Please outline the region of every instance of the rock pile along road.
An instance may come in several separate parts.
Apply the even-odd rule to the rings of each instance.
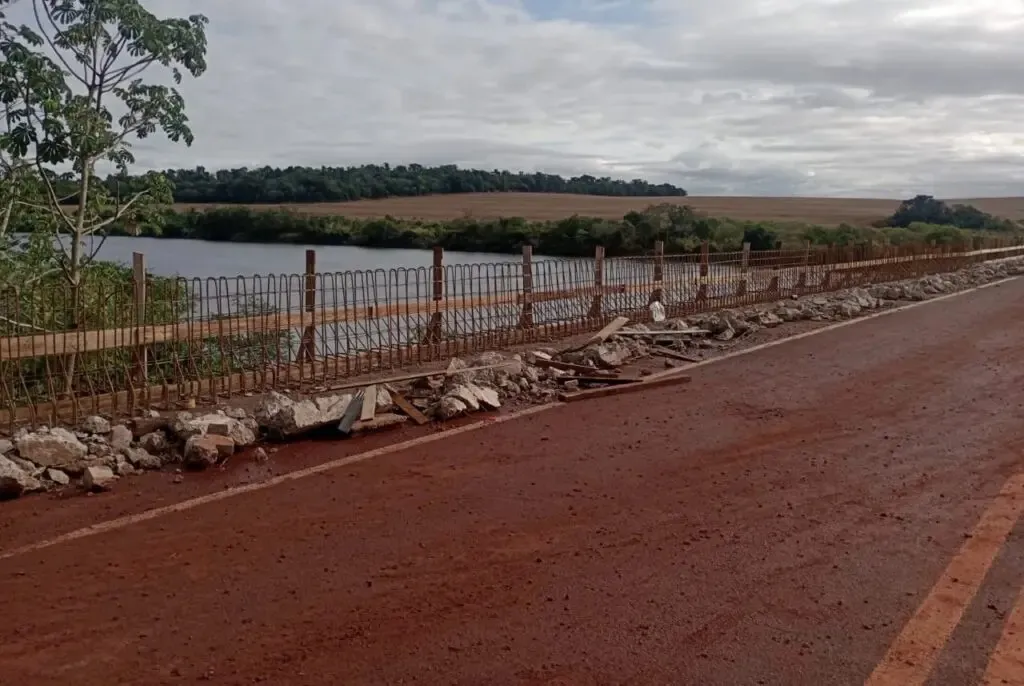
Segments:
[[[868,684],[872,686],[1024,684],[1024,543],[1019,518],[1024,498],[1024,278],[693,369],[693,383],[562,406],[310,475],[140,520],[118,520],[106,530],[27,551],[23,546],[191,494],[157,473],[139,481],[136,493],[122,491],[62,503],[36,497],[9,504],[0,533],[0,578],[4,588],[0,643],[0,682],[23,685],[215,684]],[[324,441],[282,448],[274,460],[313,464],[338,457],[339,444]]]

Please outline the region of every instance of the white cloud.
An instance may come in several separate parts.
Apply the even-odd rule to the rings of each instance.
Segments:
[[[209,72],[184,88],[197,143],[191,149],[154,141],[138,146],[139,163],[156,168],[175,166],[344,165],[371,162],[414,162],[613,175],[679,183],[695,194],[907,195],[920,191],[948,197],[1022,194],[1024,138],[1024,46],[1018,38],[1024,15],[1020,0],[642,0],[150,0],[145,4],[160,14],[206,13],[210,18]]]

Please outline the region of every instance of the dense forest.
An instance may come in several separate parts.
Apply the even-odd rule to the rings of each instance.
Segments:
[[[564,193],[586,195],[643,197],[686,196],[686,190],[670,184],[653,184],[640,179],[628,181],[586,175],[569,178],[551,174],[463,169],[453,165],[429,167],[416,164],[396,166],[386,164],[352,167],[290,167],[283,169],[268,167],[253,169],[244,168],[211,172],[204,168],[167,170],[163,173],[173,186],[173,199],[180,203],[264,204],[336,202],[393,197],[482,192]],[[119,175],[107,177],[104,182],[110,193],[124,197],[143,187],[143,177]],[[68,188],[65,196],[73,196],[74,188]]]

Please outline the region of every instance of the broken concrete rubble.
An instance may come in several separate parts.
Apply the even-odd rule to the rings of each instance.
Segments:
[[[129,428],[123,425],[116,425],[111,429],[108,441],[111,448],[117,452],[122,452],[130,447],[134,436]]]
[[[58,469],[50,468],[45,470],[46,477],[55,484],[59,486],[66,486],[70,484],[71,479],[66,473]]]
[[[0,456],[0,500],[6,500],[16,498],[25,493],[43,489],[40,481],[22,469],[10,459]]]
[[[16,439],[15,444],[19,457],[29,461],[41,467],[55,467],[60,468],[75,467],[81,463],[88,453],[88,449],[73,433],[62,428],[55,428],[45,432],[27,433]]]
[[[152,454],[159,455],[166,453],[171,449],[171,443],[165,431],[161,430],[156,430],[140,437],[138,441],[140,448],[141,448]]]
[[[280,393],[272,391],[264,397],[255,410],[255,420],[261,428],[278,438],[288,438],[339,422],[352,399],[352,394],[327,396],[309,400],[295,401]]]
[[[102,466],[90,466],[84,470],[82,478],[82,485],[88,491],[97,492],[109,490],[118,478],[110,467]]]
[[[108,434],[111,430],[111,423],[106,419],[99,416],[89,416],[82,422],[81,427],[82,431],[92,434]]]
[[[228,457],[234,453],[235,444],[229,437],[216,434],[198,434],[189,438],[185,445],[183,459],[185,465],[190,468],[201,469],[215,465],[223,458]]]

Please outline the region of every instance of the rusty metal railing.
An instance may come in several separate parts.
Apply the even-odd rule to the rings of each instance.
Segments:
[[[92,413],[123,414],[157,406],[166,408],[277,389],[316,390],[338,379],[596,330],[615,316],[649,317],[649,303],[658,299],[672,317],[782,298],[950,271],[980,261],[1024,254],[1024,246],[991,242],[971,249],[927,246],[751,251],[712,253],[665,255],[661,242],[644,257],[606,258],[601,247],[588,259],[535,260],[530,249],[524,249],[522,262],[447,265],[439,248],[430,266],[326,273],[317,272],[315,251],[308,251],[303,273],[203,278],[161,278],[148,275],[139,254],[130,278],[86,278],[76,296],[63,280],[28,289],[0,290],[0,426],[71,421]]]

